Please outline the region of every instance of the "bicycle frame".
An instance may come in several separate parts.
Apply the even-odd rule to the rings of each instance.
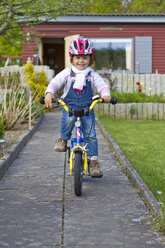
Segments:
[[[84,156],[84,162],[83,167],[85,177],[87,174],[88,165],[87,160],[87,152],[86,154],[87,148],[86,150],[87,143],[84,147],[83,145],[84,143],[84,138],[82,136],[81,126],[81,122],[80,117],[77,117],[77,121],[75,122],[76,130],[76,138],[71,138],[71,146],[70,163],[70,176],[72,176],[73,166],[74,153],[77,151],[81,151]],[[76,145],[73,144],[75,143]]]
[[[84,142],[84,138],[82,136],[81,126],[81,122],[80,117],[77,117],[77,119],[75,123],[76,131],[76,138],[71,138],[71,146],[70,161],[69,159],[70,165],[70,176],[72,176],[73,168],[73,164],[74,156],[75,152],[82,152],[82,153],[84,157],[83,169],[83,173],[85,176],[89,175],[88,170],[87,152],[86,146],[88,145],[83,146]],[[102,102],[103,101],[100,97],[98,100],[98,98],[94,100],[89,108],[89,111],[91,111],[98,102]],[[62,99],[59,99],[58,101],[63,107],[68,113],[69,111],[69,110],[65,103]],[[75,142],[75,146],[74,144]]]

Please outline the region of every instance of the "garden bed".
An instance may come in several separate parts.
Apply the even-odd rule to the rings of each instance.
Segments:
[[[5,135],[4,138],[8,140],[6,144],[5,151],[6,155],[7,153],[10,149],[12,145],[16,143],[21,137],[22,136],[26,133],[28,132],[28,127],[29,129],[28,123],[20,123],[16,125],[14,125],[16,126],[11,129],[7,131],[5,131]],[[3,156],[2,149],[0,149],[0,159],[3,159]]]

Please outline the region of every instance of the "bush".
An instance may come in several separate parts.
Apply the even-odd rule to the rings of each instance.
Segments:
[[[40,72],[36,72],[34,71],[34,67],[31,61],[25,65],[25,78],[27,83],[31,88],[32,93],[34,93],[34,92],[38,95],[37,97],[39,98],[45,94],[45,91],[48,84],[48,81],[45,72],[43,70]]]
[[[163,95],[163,94],[158,95],[158,94],[151,95],[149,96],[144,93],[140,92],[128,93],[123,93],[125,92],[121,93],[116,91],[111,91],[111,95],[117,98],[119,104],[120,103],[129,103],[133,102],[140,103],[150,102],[157,103],[165,103],[165,99]]]
[[[1,140],[4,136],[4,125],[2,116],[0,116],[0,138]]]

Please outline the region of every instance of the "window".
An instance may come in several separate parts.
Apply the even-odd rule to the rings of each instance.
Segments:
[[[95,70],[114,71],[122,71],[124,70],[128,72],[132,72],[133,70],[133,39],[129,38],[89,38],[93,43],[95,51],[94,52],[94,68]]]

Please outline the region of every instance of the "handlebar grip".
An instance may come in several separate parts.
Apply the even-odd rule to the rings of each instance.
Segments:
[[[117,98],[115,97],[111,97],[111,99],[110,103],[114,105],[115,104],[117,103]],[[104,103],[105,102],[103,98],[101,98],[102,101],[100,102]]]
[[[114,105],[117,103],[117,98],[115,97],[111,97],[111,99],[110,103]]]
[[[45,97],[42,96],[39,101],[40,101],[41,104],[45,104]]]
[[[45,104],[45,97],[42,96],[39,101],[40,101],[41,104]],[[52,103],[56,103],[57,101],[57,99],[56,101],[53,97],[52,99]]]

